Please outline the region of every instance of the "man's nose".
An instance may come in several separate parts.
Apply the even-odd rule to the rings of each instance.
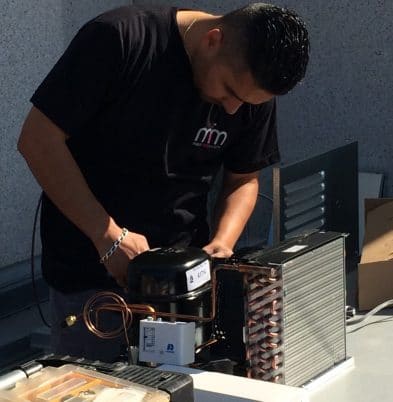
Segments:
[[[226,112],[226,113],[231,114],[231,115],[236,113],[238,109],[242,106],[243,102],[233,97],[227,97],[222,100],[222,105]]]

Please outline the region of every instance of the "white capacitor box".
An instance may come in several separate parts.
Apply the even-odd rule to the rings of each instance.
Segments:
[[[162,363],[176,365],[185,365],[194,362],[195,354],[195,322],[167,322],[160,319],[156,320],[149,318],[140,321],[139,350],[139,360],[145,362]]]

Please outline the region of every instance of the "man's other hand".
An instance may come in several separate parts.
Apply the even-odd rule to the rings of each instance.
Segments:
[[[221,243],[216,241],[213,241],[207,245],[203,248],[203,250],[213,257],[222,258],[228,258],[233,255],[233,250],[230,248]]]

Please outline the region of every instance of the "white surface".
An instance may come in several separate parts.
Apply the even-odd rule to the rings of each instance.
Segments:
[[[205,372],[167,365],[159,367],[164,370],[191,373],[194,381],[195,393],[195,402],[214,402],[218,401],[233,402],[259,401],[270,402],[393,402],[393,316],[393,310],[384,310],[384,315],[373,316],[362,328],[358,329],[362,324],[348,327],[347,336],[347,344],[348,356],[353,356],[355,363],[355,367],[351,369],[352,360],[347,361],[350,367],[342,366],[343,371],[335,378],[331,378],[314,391],[290,387],[217,373]]]
[[[357,330],[358,325],[352,327],[348,327],[347,338],[348,355],[355,357],[355,369],[344,375],[325,387],[310,396],[310,402],[388,402],[393,401],[393,320],[392,316],[388,314],[393,312],[385,310],[384,315],[372,317],[365,326]]]
[[[352,356],[345,361],[339,364],[332,369],[325,373],[317,377],[302,387],[310,393],[313,393],[322,390],[326,390],[326,386],[327,386],[339,378],[348,373],[355,368],[355,360]]]
[[[231,402],[247,402],[251,401],[266,402],[309,402],[307,391],[294,387],[285,386],[277,384],[219,373],[201,371],[178,366],[165,365],[158,367],[163,370],[180,372],[189,374],[193,377],[194,387],[195,402],[216,402],[220,401]]]

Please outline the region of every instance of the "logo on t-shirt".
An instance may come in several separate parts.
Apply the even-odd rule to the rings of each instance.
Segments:
[[[215,128],[204,127],[199,129],[194,139],[193,144],[195,146],[207,148],[212,149],[218,149],[222,147],[226,141],[228,135],[226,131],[221,131]]]

